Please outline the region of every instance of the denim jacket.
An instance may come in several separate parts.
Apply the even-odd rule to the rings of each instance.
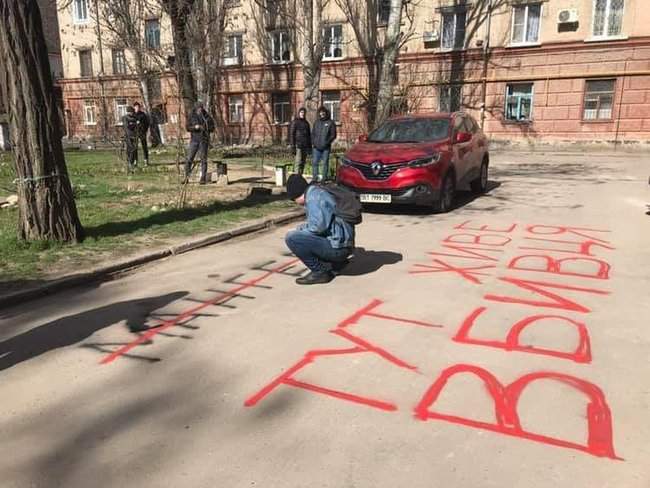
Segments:
[[[334,197],[328,191],[316,186],[309,186],[306,192],[305,199],[305,206],[307,222],[301,225],[298,230],[306,231],[319,236],[326,237],[330,242],[333,248],[337,249],[349,247],[350,248],[354,247],[355,231],[353,226],[335,215],[336,202]]]

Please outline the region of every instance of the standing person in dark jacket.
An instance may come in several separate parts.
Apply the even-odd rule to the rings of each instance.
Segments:
[[[337,136],[336,126],[335,122],[331,119],[329,111],[323,106],[319,108],[319,118],[314,125],[312,133],[313,156],[312,160],[314,181],[322,181],[327,179],[329,174],[329,158],[332,144]],[[320,165],[322,161],[322,168]]]
[[[294,119],[289,131],[289,143],[295,156],[294,167],[294,172],[302,176],[305,167],[307,155],[311,153],[312,149],[311,135],[311,131],[309,123],[306,119],[306,108],[300,108],[298,112],[298,117]]]
[[[126,110],[126,115],[122,118],[122,123],[124,130],[124,139],[126,148],[128,169],[131,173],[137,164],[137,154],[138,122],[133,106],[128,106]]]
[[[150,126],[149,115],[143,111],[139,102],[134,102],[133,107],[135,110],[135,116],[138,123],[137,138],[140,142],[142,146],[144,159],[144,167],[148,166],[149,160],[149,155],[147,141],[147,134]],[[137,140],[136,145],[137,147]]]
[[[214,120],[205,109],[202,102],[197,102],[194,110],[188,118],[187,123],[187,129],[191,134],[190,144],[188,148],[187,158],[185,166],[186,180],[187,181],[192,171],[195,156],[198,151],[201,162],[201,169],[200,184],[205,184],[207,179],[207,161],[210,138],[210,134],[215,130]]]

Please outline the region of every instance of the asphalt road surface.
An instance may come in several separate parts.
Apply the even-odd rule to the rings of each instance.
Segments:
[[[384,211],[368,213],[358,231],[358,252],[345,273],[327,286],[299,287],[293,281],[303,268],[287,253],[282,239],[288,228],[162,261],[115,281],[71,290],[0,312],[0,486],[6,487],[181,487],[482,488],[493,487],[648,488],[650,484],[650,216],[646,215],[650,161],[637,155],[503,155],[493,157],[489,194],[476,199],[461,194],[458,208],[446,215]],[[140,334],[130,333],[127,325],[158,326]]]

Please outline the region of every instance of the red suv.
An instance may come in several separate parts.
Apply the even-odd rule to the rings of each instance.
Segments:
[[[439,212],[446,212],[451,209],[456,189],[470,188],[478,194],[486,191],[489,165],[488,140],[472,117],[463,113],[437,113],[428,115],[410,115],[391,118],[367,136],[360,136],[359,141],[341,158],[337,174],[337,181],[359,194],[362,203],[414,204],[430,206]]]

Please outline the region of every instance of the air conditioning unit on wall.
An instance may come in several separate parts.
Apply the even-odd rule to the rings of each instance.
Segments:
[[[436,42],[439,40],[440,36],[439,37],[439,32],[434,30],[434,31],[423,32],[423,41],[426,43]]]
[[[558,23],[560,24],[577,23],[579,19],[578,14],[578,9],[566,9],[558,11]]]

